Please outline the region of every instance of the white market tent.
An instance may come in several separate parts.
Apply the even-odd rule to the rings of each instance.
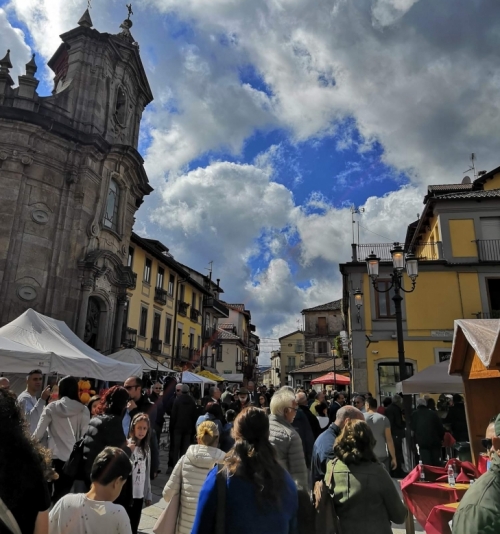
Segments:
[[[53,355],[51,352],[44,352],[35,348],[29,347],[8,339],[4,337],[0,337],[0,373],[21,373],[26,374],[35,368],[48,372],[50,371],[50,367]]]
[[[59,374],[99,379],[100,380],[122,382],[131,376],[142,376],[142,365],[125,363],[114,360],[96,351],[83,342],[63,321],[56,320],[38,313],[32,309],[29,309],[11,323],[0,328],[0,338],[5,338],[21,345],[28,351],[32,350],[39,351],[33,353],[33,368],[37,367],[39,353],[51,353],[50,368],[46,372],[55,372]],[[3,359],[0,352],[0,370],[3,370]],[[25,367],[22,371],[13,370],[10,372],[25,372]]]
[[[439,394],[443,393],[450,394],[464,392],[463,382],[460,376],[453,376],[448,374],[449,361],[444,361],[426,368],[407,379],[397,384],[397,391],[406,394],[417,394],[422,393]]]
[[[128,348],[109,355],[109,357],[118,361],[140,365],[142,364],[143,372],[149,372],[154,371],[174,373],[175,371],[145,355],[133,348]]]
[[[214,381],[200,375],[186,371],[185,370],[182,374],[182,378],[181,382],[184,383],[191,383],[216,385],[218,384]]]

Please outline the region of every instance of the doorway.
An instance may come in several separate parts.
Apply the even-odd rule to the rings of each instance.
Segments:
[[[393,397],[397,392],[396,385],[400,380],[399,364],[396,362],[382,362],[377,365],[378,377],[378,390],[380,403],[386,397]],[[407,377],[413,376],[414,372],[413,363],[406,363],[406,373]]]
[[[89,297],[89,298],[85,328],[84,340],[86,344],[95,349],[96,349],[98,340],[100,319],[101,313],[101,308],[100,303],[98,299],[94,297]]]

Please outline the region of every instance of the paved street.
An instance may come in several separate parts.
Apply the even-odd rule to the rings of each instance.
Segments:
[[[151,534],[153,533],[152,529],[158,517],[166,504],[162,497],[162,491],[169,477],[168,464],[168,451],[160,451],[160,464],[161,474],[152,482],[153,500],[153,505],[143,510],[142,516],[139,528],[139,532],[143,534]],[[406,534],[405,525],[393,525],[393,534]],[[415,520],[415,532],[424,532],[424,530]],[[395,484],[399,491],[399,482],[395,480]]]

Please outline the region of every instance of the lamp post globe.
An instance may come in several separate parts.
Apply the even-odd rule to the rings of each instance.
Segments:
[[[366,258],[366,262],[369,275],[373,282],[374,281],[378,278],[379,274],[379,267],[380,259],[373,252]]]
[[[412,281],[413,282],[414,282],[418,275],[418,260],[413,253],[409,253],[406,258],[406,268],[407,274]]]
[[[405,265],[404,251],[402,246],[398,243],[394,243],[394,248],[390,251],[393,263],[394,269],[401,273],[404,269]]]

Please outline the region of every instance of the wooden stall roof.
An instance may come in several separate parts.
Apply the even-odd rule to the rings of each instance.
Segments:
[[[500,329],[500,319],[477,319],[465,320],[455,320],[455,330],[449,369],[449,375],[455,374],[466,375],[470,372],[470,361],[467,361],[467,355],[473,353],[477,364],[485,369],[497,371],[500,367],[500,341],[499,337]]]

